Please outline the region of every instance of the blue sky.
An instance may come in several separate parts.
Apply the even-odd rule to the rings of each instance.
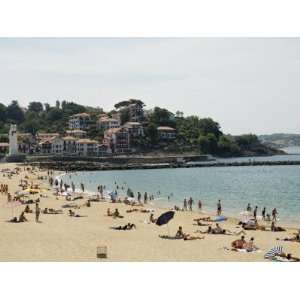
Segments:
[[[299,116],[300,106],[300,39],[278,39],[187,38],[177,39],[155,38],[73,39],[66,38],[52,39],[4,39],[0,40],[0,102],[7,104],[13,99],[17,99],[21,105],[26,105],[31,101],[39,101],[54,104],[56,100],[76,101],[83,104],[111,109],[116,102],[130,98],[142,99],[149,108],[159,105],[172,111],[181,110],[187,115],[195,114],[201,117],[212,117],[220,123],[224,132],[236,134],[253,132],[258,134],[278,132],[287,132],[300,133],[300,120]]]

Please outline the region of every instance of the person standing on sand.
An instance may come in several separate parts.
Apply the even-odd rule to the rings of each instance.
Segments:
[[[81,189],[83,193],[85,189],[84,186],[84,185],[85,184],[81,183]]]
[[[72,189],[73,194],[75,191],[75,186],[74,182],[71,183]]]
[[[200,212],[202,209],[202,203],[200,199],[198,202],[198,208]]]
[[[218,200],[217,207],[217,215],[220,216],[222,212],[221,200]]]
[[[193,202],[194,202],[191,196],[188,202],[189,206],[189,210],[192,211]]]
[[[257,218],[257,211],[258,207],[256,205],[255,208],[253,212],[253,216],[256,221]]]
[[[187,202],[186,197],[183,202],[183,210],[185,210],[186,212],[187,208]]]
[[[39,220],[40,212],[40,208],[38,202],[36,202],[35,211],[35,220],[38,224]]]
[[[277,221],[277,215],[278,213],[276,208],[275,207],[272,211],[272,221]]]
[[[141,201],[141,197],[142,197],[140,192],[138,192],[137,196],[139,204]]]
[[[147,204],[148,197],[147,192],[145,192],[144,197],[144,204]]]
[[[264,207],[262,211],[262,216],[263,220],[265,220],[266,214],[266,207]]]

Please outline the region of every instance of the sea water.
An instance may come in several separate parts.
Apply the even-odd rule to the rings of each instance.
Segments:
[[[161,206],[170,207],[176,205],[182,207],[183,199],[191,197],[194,199],[194,209],[197,210],[197,201],[201,199],[204,211],[211,213],[216,211],[217,199],[221,199],[224,215],[241,216],[240,212],[245,211],[248,202],[254,208],[257,204],[259,215],[264,206],[269,214],[276,206],[282,224],[300,225],[300,166],[292,165],[290,166],[254,166],[232,167],[212,167],[190,168],[166,169],[108,171],[78,172],[68,174],[63,177],[63,181],[69,183],[74,182],[78,189],[80,184],[84,182],[86,190],[96,192],[99,185],[106,185],[106,191],[117,191],[120,196],[124,196],[129,187],[137,197],[137,192],[154,194],[154,203]]]

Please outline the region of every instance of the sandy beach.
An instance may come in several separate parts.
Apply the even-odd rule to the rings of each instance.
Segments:
[[[295,228],[289,228],[286,232],[254,231],[247,231],[245,236],[247,241],[254,236],[256,246],[261,250],[252,253],[236,252],[224,249],[224,247],[231,249],[231,242],[237,239],[237,236],[200,234],[194,233],[197,229],[203,231],[208,228],[195,225],[193,219],[206,216],[197,212],[186,212],[178,211],[168,225],[158,226],[149,222],[149,213],[136,212],[126,213],[131,207],[122,203],[92,202],[90,207],[82,207],[74,211],[79,214],[87,217],[73,218],[68,216],[68,208],[63,208],[63,215],[40,214],[40,223],[36,223],[34,213],[25,214],[29,222],[17,223],[6,222],[14,216],[18,217],[26,205],[18,205],[13,208],[7,204],[7,198],[6,194],[0,194],[0,220],[1,224],[0,245],[0,261],[138,261],[265,261],[264,254],[271,248],[278,245],[283,245],[285,253],[292,253],[295,257],[300,257],[300,243],[277,241],[276,238],[292,237],[296,230]],[[21,178],[29,177],[28,181],[40,184],[42,193],[48,197],[40,197],[40,209],[49,208],[62,209],[62,205],[71,203],[63,197],[56,197],[48,183],[48,179],[38,180],[38,176],[47,176],[47,171],[40,171],[33,174],[23,170],[23,166],[19,166],[22,170],[18,175],[14,175],[10,178],[0,173],[0,184],[9,184],[9,191],[13,196],[16,191],[20,191],[19,183]],[[183,226],[183,231],[194,236],[203,236],[205,239],[187,241],[162,239],[158,235],[175,234],[179,226]],[[224,228],[235,232],[242,230],[235,219],[231,218],[219,224]],[[109,227],[123,225],[129,222],[135,224],[137,228],[132,230],[124,231],[113,230]],[[108,246],[108,259],[98,259],[96,256],[98,246]],[[124,218],[114,219],[106,215],[108,207],[112,211],[117,207]],[[155,210],[154,217],[156,218],[167,210],[151,205],[146,206]],[[17,164],[5,164],[0,164],[0,169],[15,168]],[[76,200],[76,204],[81,205],[87,201],[87,195],[84,195],[84,199]],[[37,199],[40,195],[31,195],[28,199]],[[35,209],[32,203],[29,208]]]

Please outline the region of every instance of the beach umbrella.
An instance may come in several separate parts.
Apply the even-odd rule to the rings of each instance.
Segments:
[[[264,255],[266,256],[263,256],[267,259],[271,259],[275,257],[277,255],[279,255],[283,253],[283,247],[281,246],[276,246],[272,248]]]
[[[156,224],[156,225],[160,226],[163,225],[168,224],[168,223],[174,216],[175,212],[173,211],[169,211],[165,213],[164,213],[157,219]]]

